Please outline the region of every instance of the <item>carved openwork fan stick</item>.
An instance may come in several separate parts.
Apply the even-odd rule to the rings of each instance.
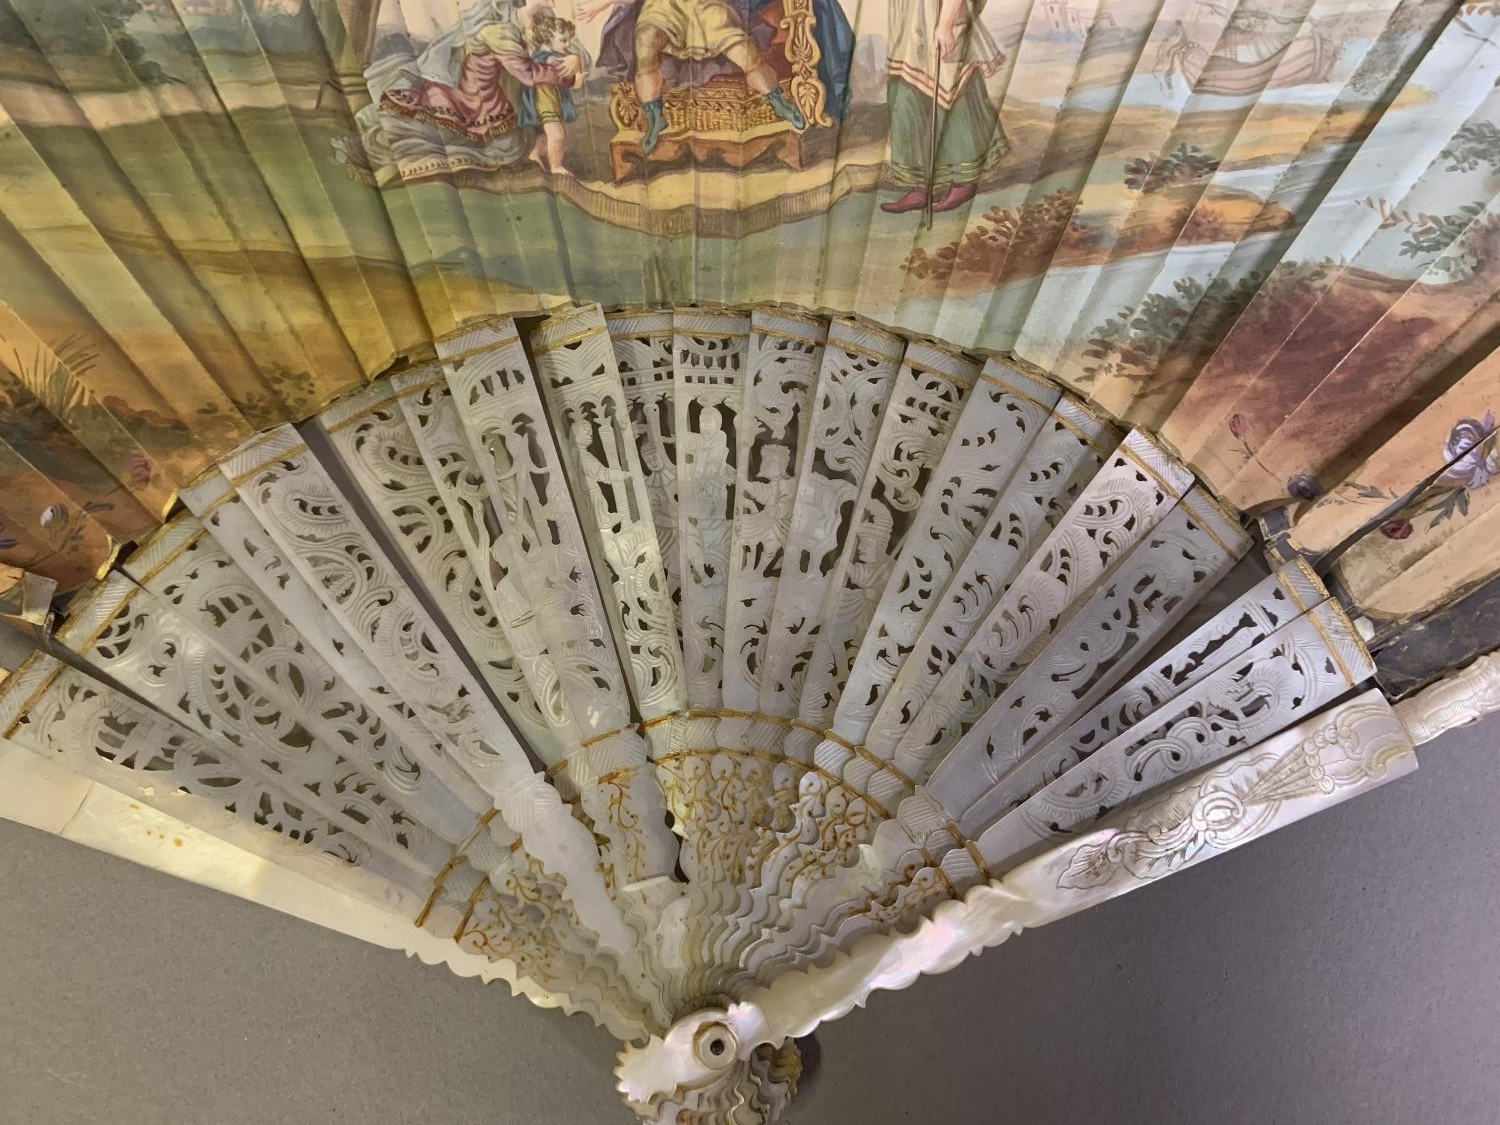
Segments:
[[[1374,669],[1358,630],[1306,563],[1237,567],[1253,543],[1240,521],[1144,431],[1124,429],[1042,377],[866,324],[764,308],[609,316],[585,306],[525,328],[506,320],[441,340],[438,361],[405,369],[328,408],[307,425],[258,433],[183,492],[184,509],[71,605],[51,651],[31,656],[0,689],[4,774],[33,799],[29,821],[143,859],[143,824],[169,824],[203,861],[192,876],[474,975],[503,978],[534,1002],[588,1015],[624,1041],[619,1089],[643,1118],[672,1122],[775,1119],[797,1084],[796,1036],[981,949],[1208,858],[1412,770],[1414,742],[1494,700],[1484,668],[1395,710],[1368,685]]]
[[[1193,863],[1410,770],[1413,746],[1450,720],[1494,707],[1500,623],[1500,302],[1500,4],[1490,0],[1048,0],[576,0],[0,0],[0,666],[0,814],[209,883],[593,1018],[622,1040],[621,1090],[644,1117],[673,1122],[774,1119],[795,1087],[797,1034],[987,945]]]

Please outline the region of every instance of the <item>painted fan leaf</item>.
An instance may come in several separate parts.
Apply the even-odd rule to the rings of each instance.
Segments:
[[[770,1119],[784,1111],[798,1072],[790,1036],[1015,932],[1143,884],[1407,771],[1412,739],[1490,702],[1488,663],[1500,618],[1500,353],[1495,353],[1500,128],[1500,5],[1439,0],[692,0],[0,0],[0,655],[0,810],[587,1014],[633,1045],[620,1076],[630,1106],[658,1121]],[[165,828],[188,843],[181,858],[146,850]]]

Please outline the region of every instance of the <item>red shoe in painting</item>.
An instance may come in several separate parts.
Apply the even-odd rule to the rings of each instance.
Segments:
[[[977,193],[977,185],[973,183],[967,184],[955,184],[951,185],[941,199],[933,203],[932,210],[935,214],[955,209],[967,203],[974,198]]]
[[[880,209],[886,213],[895,214],[906,213],[923,208],[927,204],[928,194],[924,188],[917,187],[911,190],[893,202],[881,204]]]

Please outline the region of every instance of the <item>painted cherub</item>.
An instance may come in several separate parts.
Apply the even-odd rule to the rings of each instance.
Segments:
[[[522,124],[533,125],[538,129],[537,139],[528,157],[539,167],[556,175],[573,176],[566,164],[566,125],[578,119],[580,112],[574,101],[572,88],[565,86],[535,86],[522,89]],[[575,24],[544,10],[533,17],[527,30],[527,39],[532,51],[531,60],[540,67],[582,57],[582,49],[577,39]],[[574,81],[574,87],[582,84],[584,74],[580,71]]]

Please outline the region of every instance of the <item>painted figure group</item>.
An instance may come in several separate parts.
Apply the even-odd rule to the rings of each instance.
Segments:
[[[979,19],[977,0],[892,0],[886,58],[891,178],[904,193],[881,207],[888,214],[949,212],[970,202],[980,181],[1009,148],[985,83],[1003,64],[1005,55]],[[801,133],[810,123],[787,91],[785,0],[582,0],[576,14],[583,23],[604,19],[597,68],[614,80],[631,85],[642,109],[641,152],[649,157],[668,128],[663,99],[667,88],[695,87],[735,74],[791,128]],[[579,42],[576,25],[546,6],[519,7],[507,0],[497,0],[489,18],[464,40],[457,83],[428,78],[384,92],[381,105],[388,111],[429,122],[478,143],[520,127],[538,131],[529,157],[544,170],[566,176],[566,125],[580,116],[577,98],[594,64]],[[855,33],[837,0],[812,0],[811,32],[818,49],[818,75],[829,115],[839,121],[849,108]]]

